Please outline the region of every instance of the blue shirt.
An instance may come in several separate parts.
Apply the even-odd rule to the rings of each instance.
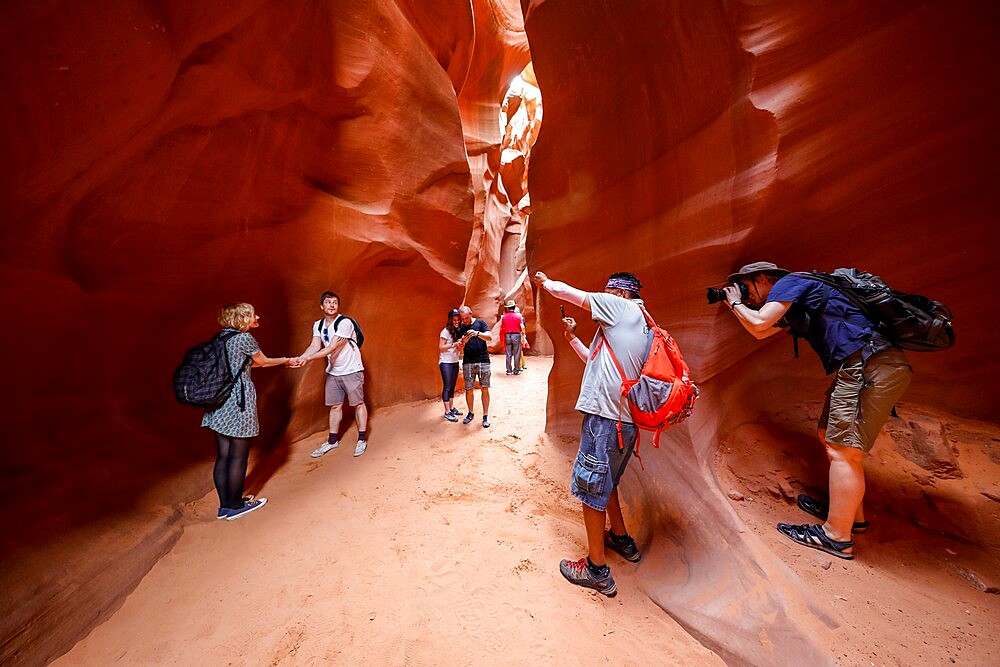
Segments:
[[[779,279],[773,286],[766,302],[791,302],[792,306],[779,324],[791,326],[793,332],[805,338],[820,358],[827,375],[835,372],[848,357],[861,350],[864,359],[877,350],[874,345],[868,345],[873,339],[872,325],[862,312],[860,308],[835,288],[817,281],[790,274]]]

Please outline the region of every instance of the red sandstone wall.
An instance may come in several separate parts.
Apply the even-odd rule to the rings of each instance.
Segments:
[[[486,161],[499,138],[495,114],[507,82],[528,60],[517,9],[500,0],[397,2],[247,0],[239,3],[23,3],[2,9],[0,52],[2,155],[0,250],[0,344],[8,356],[1,510],[6,599],[22,601],[4,623],[5,655],[31,641],[37,657],[50,656],[108,609],[135,581],[176,536],[175,514],[161,503],[204,494],[211,446],[193,411],[174,405],[168,379],[184,348],[214,331],[214,312],[225,301],[250,300],[263,316],[258,340],[274,356],[301,351],[322,289],[339,290],[346,310],[366,324],[370,398],[375,405],[436,393],[433,341],[444,309],[465,297],[477,310],[492,312],[500,290],[493,264],[507,220],[485,217]],[[996,419],[994,310],[980,305],[997,278],[993,204],[991,11],[986,3],[926,1],[816,3],[522,0],[547,116],[532,158],[529,266],[596,290],[609,272],[628,267],[644,278],[651,311],[678,336],[706,392],[695,419],[670,435],[670,451],[650,452],[639,487],[626,489],[647,530],[675,543],[653,570],[672,575],[644,583],[647,593],[707,644],[734,661],[765,661],[789,649],[806,662],[823,659],[816,640],[831,617],[808,601],[784,566],[751,539],[720,543],[720,531],[741,529],[713,478],[712,455],[735,414],[731,408],[763,381],[792,393],[819,391],[818,365],[810,356],[793,362],[783,340],[757,345],[718,309],[703,305],[703,289],[743,262],[766,257],[794,269],[865,265],[905,289],[932,293],[955,309],[960,344],[947,353],[914,357],[918,375],[909,396],[964,415]],[[286,462],[281,439],[312,431],[322,420],[318,368],[256,371],[263,404],[262,476]],[[109,558],[101,572],[74,570],[76,551],[63,539],[79,528],[95,537],[126,533],[130,559]],[[548,409],[553,430],[576,429],[577,361],[557,359]],[[16,562],[58,563],[43,580],[19,580]],[[557,330],[557,313],[543,297],[538,311],[549,330]]]
[[[205,464],[214,454],[211,436],[198,428],[199,412],[175,404],[169,379],[185,348],[214,334],[216,310],[225,302],[249,300],[262,316],[255,333],[267,355],[293,355],[305,348],[323,289],[339,291],[343,309],[363,323],[372,434],[378,433],[378,407],[439,392],[434,341],[449,308],[462,302],[470,237],[483,229],[473,202],[483,175],[471,173],[467,144],[476,160],[499,140],[495,117],[507,82],[528,60],[518,4],[499,0],[440,0],[435,3],[247,0],[229,3],[54,2],[9,4],[0,11],[0,67],[3,176],[0,180],[0,306],[5,314],[0,343],[8,353],[0,519],[8,528],[1,540],[6,565],[40,557],[58,533],[96,524],[109,514],[152,511],[162,533],[131,548],[139,573],[109,567],[121,586],[108,586],[88,571],[74,571],[57,585],[63,594],[94,602],[70,609],[18,580],[18,568],[6,567],[0,586],[25,604],[4,625],[4,656],[29,643],[40,659],[99,617],[176,537],[175,514],[160,515],[165,497],[172,505],[210,490]],[[283,442],[322,428],[321,366],[317,363],[302,371],[267,369],[254,372],[261,399],[263,459],[253,473],[264,478],[287,461]],[[62,631],[53,634],[39,618],[50,618]]]
[[[528,237],[529,269],[597,291],[611,272],[630,269],[643,279],[649,309],[678,339],[705,394],[693,420],[672,432],[664,451],[647,450],[646,471],[624,490],[643,530],[671,542],[660,566],[672,575],[643,582],[648,594],[695,635],[730,661],[777,665],[777,655],[796,655],[800,664],[824,661],[824,628],[836,623],[779,561],[747,535],[712,473],[718,442],[745,412],[734,408],[767,382],[770,400],[760,406],[764,420],[803,394],[820,396],[825,380],[811,351],[794,361],[787,336],[756,343],[722,307],[705,306],[704,290],[747,261],[767,259],[794,270],[865,266],[904,290],[925,292],[950,304],[955,314],[959,344],[948,352],[911,356],[917,375],[906,401],[923,402],[963,415],[996,420],[1000,403],[991,385],[998,365],[991,341],[999,323],[995,309],[982,308],[986,285],[998,284],[991,135],[997,90],[981,78],[995,71],[989,5],[970,2],[845,2],[819,7],[811,2],[571,2],[522,0],[535,71],[544,97],[545,119],[528,174],[533,213]],[[550,430],[577,431],[580,417],[572,410],[580,375],[579,363],[558,338],[548,404]],[[540,320],[549,331],[559,331],[554,299],[539,297]]]

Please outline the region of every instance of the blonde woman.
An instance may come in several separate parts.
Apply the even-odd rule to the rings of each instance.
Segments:
[[[264,367],[288,364],[289,358],[270,358],[264,355],[255,339],[248,331],[259,326],[259,317],[250,303],[226,304],[220,311],[218,322],[230,336],[226,341],[230,370],[237,379],[230,397],[219,407],[206,412],[201,425],[215,432],[217,444],[217,459],[214,467],[213,476],[220,503],[218,519],[234,520],[261,507],[267,502],[266,498],[243,497],[243,489],[247,468],[250,440],[259,434],[256,391],[250,376],[250,366]]]

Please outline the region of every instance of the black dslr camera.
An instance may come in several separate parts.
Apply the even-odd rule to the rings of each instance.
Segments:
[[[726,295],[723,289],[710,287],[707,290],[707,300],[708,304],[714,304],[726,300]],[[747,286],[741,282],[734,284],[739,288],[740,294],[740,300],[743,301],[747,299],[749,295],[749,291]]]

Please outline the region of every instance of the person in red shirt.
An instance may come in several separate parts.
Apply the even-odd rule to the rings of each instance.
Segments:
[[[514,300],[509,300],[505,306],[506,312],[501,319],[501,334],[504,340],[506,357],[506,375],[518,375],[521,371],[521,360],[523,336],[525,327],[523,318],[519,313],[515,312],[516,304]]]

